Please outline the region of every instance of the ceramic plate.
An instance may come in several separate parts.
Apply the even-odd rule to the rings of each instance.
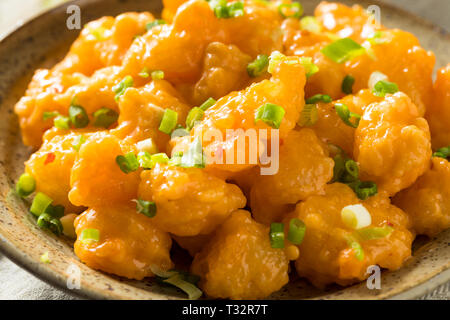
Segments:
[[[50,67],[63,56],[79,32],[66,29],[67,3],[32,20],[5,38],[0,44],[0,139],[0,249],[12,260],[38,277],[54,285],[67,290],[67,283],[78,269],[81,275],[81,288],[71,290],[73,294],[91,298],[112,299],[181,299],[185,296],[175,289],[160,286],[151,280],[145,281],[132,281],[109,275],[90,269],[80,262],[73,252],[72,243],[57,238],[39,229],[22,201],[16,197],[12,189],[17,178],[24,170],[23,162],[29,157],[31,150],[22,144],[17,119],[13,112],[13,106],[22,95],[35,69],[39,67]],[[382,273],[381,290],[367,290],[366,282],[346,288],[332,287],[324,291],[317,290],[301,279],[293,278],[285,288],[269,297],[273,299],[361,299],[416,298],[425,294],[437,286],[450,280],[450,229],[432,239],[420,238],[415,242],[413,257],[400,271]],[[435,52],[437,59],[437,67],[445,65],[450,54],[450,37],[445,32],[418,18],[402,11],[379,3],[381,9],[382,23],[389,27],[397,27],[412,32],[420,39],[422,46]],[[127,11],[149,11],[156,13],[161,11],[161,1],[141,0],[83,0],[74,2],[81,7],[83,24],[91,20],[107,15],[115,15]],[[302,0],[306,13],[311,14],[319,1]],[[40,256],[48,250],[52,262],[47,264],[40,263]],[[357,2],[365,7],[378,2],[371,0]],[[342,1],[350,5],[352,1]]]

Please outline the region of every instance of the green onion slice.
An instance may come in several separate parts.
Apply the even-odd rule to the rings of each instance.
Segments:
[[[94,120],[94,126],[97,127],[102,127],[106,129],[108,129],[112,124],[116,122],[119,116],[117,112],[114,110],[109,108],[103,107],[102,107],[93,114]]]
[[[346,239],[347,243],[354,252],[355,256],[357,260],[362,261],[364,258],[364,251],[361,245],[353,236],[349,235]]]
[[[55,111],[53,112],[43,112],[43,120],[45,121],[49,119],[54,118],[59,115],[59,113]]]
[[[70,121],[69,117],[60,115],[54,118],[54,126],[59,129],[64,130],[68,130],[70,127]]]
[[[311,16],[306,16],[300,19],[300,26],[302,30],[307,30],[313,33],[319,33],[322,31],[322,27],[321,26],[315,17]]]
[[[203,154],[202,144],[199,136],[190,144],[188,151],[182,155],[180,161],[179,166],[186,168],[192,167],[201,168],[205,168],[206,166],[206,158],[204,152]]]
[[[45,212],[54,218],[60,219],[61,218],[64,216],[65,208],[64,206],[60,205],[54,205],[50,204],[45,211]]]
[[[321,52],[327,57],[337,63],[343,63],[365,53],[366,49],[353,40],[349,38],[343,38],[333,42],[322,49]]]
[[[200,105],[199,109],[200,108],[204,111],[205,111],[215,104],[217,101],[211,97],[209,98],[201,105]]]
[[[319,70],[318,66],[313,63],[312,58],[308,57],[300,57],[300,63],[304,68],[306,73],[306,77],[308,78],[318,72]]]
[[[145,215],[146,216],[151,218],[155,216],[157,211],[157,208],[155,202],[143,200],[142,199],[138,199],[136,200],[132,200],[136,202],[136,208],[137,212]]]
[[[133,86],[134,85],[134,81],[132,77],[128,75],[121,81],[116,85],[112,87],[113,92],[114,91],[115,95],[115,99],[117,102],[119,98],[125,93],[126,89]]]
[[[164,79],[165,73],[164,75],[164,71],[160,70],[155,70],[151,72],[151,76],[152,80],[160,80]]]
[[[372,240],[384,238],[391,234],[394,230],[392,227],[388,226],[383,226],[385,227],[374,227],[357,230],[355,232],[359,238],[361,238],[363,241]]]
[[[37,225],[41,228],[43,229],[47,229],[54,233],[54,234],[59,235],[63,232],[63,227],[59,219],[53,217],[49,214],[47,213],[43,213],[41,214],[40,214],[37,221]]]
[[[159,128],[160,131],[165,133],[167,134],[171,134],[171,133],[176,126],[177,124],[178,116],[177,112],[170,109],[165,109]]]
[[[87,244],[91,244],[100,240],[100,233],[98,229],[83,229],[78,239],[78,240],[82,242]]]
[[[81,146],[86,140],[87,139],[83,136],[85,135],[80,135],[78,136],[77,136],[72,144],[72,146],[77,152],[79,151]]]
[[[225,0],[210,0],[209,4],[211,8],[214,12],[215,16],[220,19],[225,19],[237,17],[245,15],[244,14],[244,6],[243,2],[238,1],[238,2],[227,3],[227,1]]]
[[[269,234],[271,246],[273,248],[284,248],[284,237],[285,239],[284,231],[284,227],[283,223],[272,223],[270,227],[270,232]]]
[[[257,77],[261,75],[266,72],[269,64],[269,58],[268,56],[264,54],[259,54],[255,60],[247,65],[247,72],[250,77]]]
[[[139,166],[139,163],[136,156],[133,152],[130,152],[124,155],[120,155],[116,157],[116,162],[121,170],[123,172],[127,174],[134,171],[138,170]]]
[[[156,26],[161,25],[167,24],[166,23],[166,21],[162,19],[157,19],[153,21],[146,24],[146,29],[147,31],[151,29]]]
[[[87,113],[85,109],[81,106],[72,104],[69,108],[69,117],[70,121],[75,127],[76,128],[85,128],[89,123],[89,118]]]
[[[278,11],[280,15],[284,18],[293,18],[300,19],[300,18],[303,14],[303,8],[301,4],[297,2],[292,2],[294,3],[286,4],[286,3],[278,5]]]
[[[393,94],[399,91],[397,84],[392,82],[381,80],[376,83],[372,91],[374,95],[379,97],[383,97],[387,94]]]
[[[315,104],[321,102],[328,103],[332,102],[332,98],[328,95],[324,94],[317,94],[305,100],[306,104]]]
[[[350,188],[351,187],[360,200],[365,200],[370,197],[375,195],[378,193],[377,184],[371,181],[359,181],[359,180],[348,184]]]
[[[289,223],[288,240],[294,244],[299,246],[302,242],[305,234],[306,228],[306,226],[304,222],[297,218],[292,218]]]
[[[43,193],[41,192],[37,192],[33,200],[30,208],[30,212],[37,217],[38,217],[45,212],[48,207],[53,201],[53,199],[52,199]]]
[[[262,121],[271,127],[277,129],[279,128],[283,119],[285,114],[285,110],[280,106],[271,103],[267,103],[259,107],[256,111],[255,118],[255,122],[260,121]]]
[[[196,122],[200,121],[203,119],[204,113],[203,109],[202,109],[199,107],[195,107],[191,109],[187,116],[186,121],[186,129],[190,131],[194,126]]]
[[[177,274],[167,279],[163,280],[164,283],[167,283],[172,285],[180,289],[185,292],[188,296],[189,299],[194,300],[195,300],[201,297],[203,293],[198,287],[193,284],[189,282],[184,280],[181,274]]]
[[[354,77],[350,75],[346,75],[343,80],[341,88],[343,93],[348,94],[352,94],[353,92],[353,85],[355,81],[355,79]]]
[[[25,173],[20,176],[16,185],[16,193],[21,197],[26,197],[33,193],[35,190],[36,186],[36,182],[32,175],[29,174],[29,173]]]
[[[358,114],[354,113],[349,110],[348,106],[342,103],[337,103],[334,105],[337,113],[342,120],[345,124],[351,127],[356,128],[358,127],[361,116]],[[352,122],[351,120],[353,117],[354,121]]]
[[[376,45],[385,43],[389,41],[388,39],[384,38],[385,34],[384,32],[380,31],[375,31],[374,34],[367,38],[367,41],[372,45]]]
[[[449,157],[450,155],[450,146],[446,147],[443,147],[435,151],[432,156],[435,157],[440,157],[445,159]]]
[[[306,104],[303,109],[301,113],[298,121],[298,125],[303,127],[307,126],[311,126],[315,124],[317,122],[318,118],[318,109],[316,104]]]
[[[168,163],[169,166],[180,166],[182,160],[183,154],[183,152],[178,152],[174,153]]]

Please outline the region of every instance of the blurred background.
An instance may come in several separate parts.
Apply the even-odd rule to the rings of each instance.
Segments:
[[[5,299],[44,299],[48,300],[69,299],[73,299],[74,297],[46,284],[28,273],[10,261],[0,253],[0,300]],[[43,12],[68,0],[0,0],[0,40],[10,32],[31,18]],[[394,5],[412,13],[416,14],[450,32],[450,0],[378,0],[382,2]],[[450,299],[450,283],[439,288],[421,299],[427,299],[446,300]],[[159,1],[157,0],[147,0],[150,1]],[[299,0],[306,2],[307,0]]]

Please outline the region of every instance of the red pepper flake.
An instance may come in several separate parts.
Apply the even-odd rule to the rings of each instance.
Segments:
[[[386,224],[387,226],[392,227],[394,226],[391,222],[387,221]]]
[[[53,162],[54,161],[56,157],[54,153],[48,153],[44,163],[44,165],[46,165]]]

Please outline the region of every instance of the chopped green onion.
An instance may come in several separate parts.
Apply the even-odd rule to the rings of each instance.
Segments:
[[[194,126],[196,122],[203,120],[204,112],[200,107],[195,107],[191,109],[187,116],[186,121],[186,129],[190,131]]]
[[[358,114],[349,111],[349,110],[348,106],[342,103],[337,103],[334,105],[337,113],[342,120],[345,124],[351,127],[356,128],[358,127],[361,116]],[[351,118],[355,118],[354,122],[350,121]]]
[[[80,135],[78,136],[77,136],[72,145],[72,146],[77,152],[79,151],[81,146],[86,140],[87,139],[83,136],[85,135]]]
[[[315,124],[317,122],[318,118],[318,109],[316,105],[314,104],[306,104],[300,114],[300,117],[298,121],[298,125],[303,127],[306,126],[311,126]]]
[[[40,214],[37,221],[37,225],[41,228],[43,229],[47,229],[54,233],[54,234],[59,235],[62,233],[63,229],[62,225],[59,219],[53,217],[49,214],[47,213],[43,213],[41,214]]]
[[[188,151],[182,155],[179,166],[186,168],[192,167],[201,168],[205,168],[206,164],[206,158],[203,152],[202,145],[200,138],[201,137],[197,137],[191,144],[189,147]]]
[[[76,128],[83,128],[89,125],[89,118],[87,113],[85,109],[81,106],[72,104],[69,108],[69,117],[71,122],[75,127]]]
[[[66,130],[68,130],[70,127],[70,121],[69,117],[60,115],[55,118],[54,119],[54,126],[59,129]]]
[[[346,75],[344,79],[343,80],[341,88],[343,93],[348,94],[352,94],[353,92],[353,85],[355,81],[355,79],[354,77],[350,75]]]
[[[318,72],[319,70],[318,66],[316,65],[312,62],[312,58],[308,57],[300,57],[300,64],[304,67],[306,75],[307,79],[308,78]]]
[[[250,77],[257,77],[261,75],[268,70],[267,69],[267,68],[269,64],[269,58],[268,56],[264,54],[259,54],[255,60],[247,65],[247,72]]]
[[[227,3],[227,1],[225,0],[210,0],[209,4],[211,8],[214,12],[215,16],[220,19],[225,19],[237,17],[245,15],[244,14],[244,6],[243,2],[238,1],[238,2]]]
[[[136,146],[137,150],[141,151],[145,151],[149,153],[149,154],[153,154],[158,152],[158,148],[156,144],[154,142],[152,138],[147,138],[149,139],[142,140],[136,143]]]
[[[280,15],[284,18],[295,18],[300,19],[300,18],[303,14],[303,8],[301,4],[297,2],[294,2],[289,4],[285,3],[279,5],[278,7],[278,11]]]
[[[91,35],[93,35],[96,39],[97,40],[101,41],[106,39],[105,32],[106,34],[107,29],[103,27],[99,27],[90,31]]]
[[[115,99],[116,101],[125,93],[126,89],[133,86],[134,85],[134,81],[132,77],[128,75],[121,81],[116,85],[112,87],[113,92],[114,90],[115,95]]]
[[[313,33],[320,33],[322,29],[321,25],[320,25],[315,17],[311,16],[306,16],[300,19],[300,26],[302,30],[307,30]]]
[[[349,187],[351,187],[360,200],[365,200],[370,197],[376,195],[378,192],[377,186],[374,182],[370,181],[359,181],[359,180],[349,184]]]
[[[37,217],[44,213],[49,206],[53,201],[53,199],[52,199],[43,193],[38,191],[33,200],[29,211]]]
[[[368,210],[361,204],[356,204],[354,205],[349,205],[342,208],[341,213],[341,217],[342,221],[346,227],[357,230],[369,226],[372,222],[371,216]]]
[[[374,95],[379,97],[383,97],[387,94],[393,94],[399,91],[397,84],[392,82],[381,80],[376,83],[372,91]]]
[[[21,197],[26,197],[33,193],[35,190],[36,186],[36,182],[32,175],[29,174],[29,173],[25,173],[20,176],[16,185],[16,193]]]
[[[157,211],[157,208],[155,202],[143,200],[142,199],[133,200],[136,202],[136,208],[137,212],[145,215],[146,216],[151,218],[155,216]]]
[[[168,156],[164,153],[156,153],[158,154],[153,154],[151,157],[151,163],[153,168],[157,163],[162,164],[166,164],[170,161],[169,160]]]
[[[152,80],[160,80],[164,79],[165,73],[164,75],[164,71],[160,70],[156,70],[151,72],[151,76]]]
[[[383,227],[378,227],[366,228],[355,231],[358,237],[362,239],[363,241],[379,239],[384,238],[393,232],[395,230],[391,227],[389,226],[385,226]]]
[[[147,67],[144,67],[138,75],[143,78],[147,78],[149,77],[151,72],[150,71]]]
[[[332,98],[328,95],[324,94],[317,94],[305,100],[306,104],[315,104],[319,102],[329,103],[332,102]]]
[[[349,38],[343,38],[338,40],[337,40],[323,48],[321,51],[325,56],[337,63],[343,63],[357,56],[361,55],[365,53],[365,49],[355,41]]]
[[[78,239],[78,240],[82,242],[82,243],[91,244],[94,242],[98,242],[100,239],[100,233],[98,229],[83,229]]]
[[[201,105],[200,105],[199,109],[200,108],[204,111],[205,111],[215,104],[216,102],[216,100],[211,97],[209,98]]]
[[[445,159],[449,157],[450,155],[450,146],[448,147],[443,147],[435,151],[432,156],[435,157],[440,157]]]
[[[119,116],[117,112],[114,110],[109,108],[103,107],[102,107],[93,114],[94,120],[94,126],[97,127],[102,127],[106,129],[108,129],[112,124],[116,122]]]
[[[255,118],[255,122],[262,120],[263,122],[273,128],[278,129],[280,126],[285,114],[285,110],[280,106],[271,103],[267,103],[259,107],[256,111]]]
[[[138,170],[139,166],[139,162],[138,162],[137,158],[133,152],[130,152],[124,155],[120,155],[116,157],[116,162],[119,166],[122,172],[126,173],[127,174],[134,171]]]
[[[177,124],[178,116],[177,112],[170,109],[165,109],[159,128],[160,131],[165,133],[167,134],[171,134],[171,133],[176,126]]]
[[[333,159],[335,163],[333,170],[334,174],[332,182],[351,183],[358,181],[359,173],[359,169],[357,164],[354,160],[350,159],[344,154],[338,152]]]
[[[59,115],[59,113],[55,111],[56,112],[43,112],[43,120],[45,121],[49,119],[54,118]]]
[[[64,216],[65,208],[64,206],[60,205],[55,205],[50,204],[45,211],[45,212],[54,218],[60,219],[61,218]]]
[[[281,62],[284,57],[285,59],[285,55],[284,55],[278,51],[273,51],[270,56],[269,59],[269,65],[267,71],[272,74],[275,70],[276,66]]]
[[[178,137],[188,136],[190,133],[187,129],[180,126],[181,127],[177,127],[174,131],[172,131],[171,135],[171,139]]]
[[[149,169],[153,168],[153,165],[151,159],[151,155],[149,152],[145,151],[142,151],[138,153],[137,159],[141,168],[145,169]]]
[[[296,245],[300,245],[302,243],[306,230],[306,226],[304,222],[297,218],[292,218],[294,219],[291,219],[289,224],[288,239],[291,242]]]
[[[352,236],[347,236],[347,242],[350,247],[354,252],[355,256],[358,259],[356,260],[362,261],[364,258],[364,252],[362,247],[358,241]]]
[[[40,260],[43,263],[47,264],[51,263],[50,259],[49,258],[49,253],[47,250],[45,253],[41,255]]]
[[[180,166],[183,155],[183,152],[177,152],[175,153],[174,153],[168,163],[169,166]]]
[[[375,31],[374,34],[367,38],[367,41],[372,45],[382,44],[388,42],[388,39],[382,37],[386,34],[384,32],[380,31]]]
[[[284,237],[285,239],[284,231],[284,227],[283,223],[272,223],[270,227],[270,232],[269,234],[271,246],[273,248],[284,248]]]
[[[156,26],[161,25],[167,24],[166,23],[166,21],[162,19],[157,19],[153,21],[146,24],[146,29],[147,31],[151,29]]]
[[[180,274],[177,274],[167,279],[163,280],[164,283],[167,283],[172,285],[180,289],[185,292],[188,296],[189,299],[195,300],[201,297],[203,293],[200,289],[193,284],[189,282],[184,280]]]
[[[354,160],[353,160],[350,159],[345,162],[345,167],[346,171],[351,177],[351,181],[358,179],[359,175],[359,168],[357,164]]]
[[[388,77],[384,74],[378,71],[375,71],[371,73],[371,74],[368,81],[368,88],[372,90],[374,89],[376,83],[377,83],[382,80],[384,81],[388,81]]]

